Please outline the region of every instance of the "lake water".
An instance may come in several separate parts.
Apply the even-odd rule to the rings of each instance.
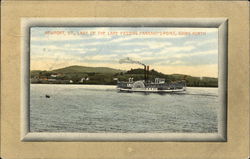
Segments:
[[[156,94],[128,93],[120,93],[116,91],[116,86],[92,85],[64,85],[42,84],[31,84],[30,91],[30,132],[85,132],[92,133],[96,132],[137,133],[183,132],[206,133],[217,132],[218,128],[218,122],[217,118],[218,112],[218,88],[187,88],[186,94]],[[45,98],[45,94],[49,94],[51,98]]]

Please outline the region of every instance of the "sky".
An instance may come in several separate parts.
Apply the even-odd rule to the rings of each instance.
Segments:
[[[149,66],[150,68],[166,74],[183,74],[201,77],[218,77],[218,28],[180,28],[158,27],[32,27],[30,31],[30,70],[51,70],[68,66],[75,65],[97,67],[107,67],[125,70],[129,70],[132,68],[142,68],[142,66],[134,64],[120,64],[118,60],[128,57],[134,60],[139,61]]]

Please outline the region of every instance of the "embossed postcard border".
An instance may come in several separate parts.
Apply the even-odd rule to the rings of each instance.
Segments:
[[[22,41],[22,86],[22,98],[22,120],[21,118],[22,126],[22,141],[226,141],[226,131],[227,109],[227,27],[227,18],[164,18],[156,18],[152,19],[142,18],[58,18],[24,18],[22,21],[22,35],[24,35]],[[60,133],[29,132],[29,84],[29,63],[30,59],[29,46],[30,39],[29,38],[29,31],[31,27],[50,27],[48,26],[59,27],[163,27],[208,28],[218,28],[218,69],[218,86],[219,96],[218,129],[218,133]]]

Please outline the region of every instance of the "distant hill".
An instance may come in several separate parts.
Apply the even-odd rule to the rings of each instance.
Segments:
[[[153,81],[154,81],[155,78],[166,78],[164,79],[168,82],[174,81],[185,80],[187,84],[187,86],[196,87],[218,87],[218,78],[210,77],[196,77],[188,75],[180,74],[164,74],[153,69],[149,71],[149,79]],[[119,76],[119,79],[123,79],[124,80],[129,77],[134,77],[135,80],[139,80],[143,78],[144,74],[144,69],[131,69],[123,74],[123,76]]]
[[[74,65],[76,66],[71,66],[63,68],[52,70],[52,72],[63,73],[92,73],[90,72],[99,73],[114,73],[123,72],[122,70],[116,69],[105,67],[92,67],[80,66]]]
[[[70,82],[76,84],[94,84],[115,85],[117,82],[113,79],[117,79],[120,81],[127,81],[129,77],[133,77],[135,81],[144,79],[144,69],[139,68],[137,69],[133,69],[126,71],[105,67],[97,67],[75,66],[71,66],[67,67],[48,71],[32,70],[30,73],[31,83],[60,83],[65,84]],[[194,77],[189,75],[177,74],[172,74],[168,75],[157,71],[153,69],[149,71],[149,75],[148,79],[153,82],[157,78],[164,78],[167,82],[185,80],[188,86],[195,87],[218,87],[218,79],[211,77]]]

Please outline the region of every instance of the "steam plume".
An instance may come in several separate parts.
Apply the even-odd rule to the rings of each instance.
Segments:
[[[120,64],[125,63],[137,64],[141,65],[146,66],[146,65],[138,61],[135,61],[129,58],[129,57],[125,57],[127,58],[121,59],[119,61]]]

